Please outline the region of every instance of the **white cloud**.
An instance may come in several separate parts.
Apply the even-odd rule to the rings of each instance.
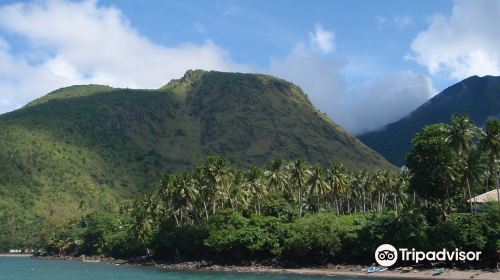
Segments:
[[[325,53],[328,53],[332,52],[335,48],[335,33],[331,31],[325,29],[321,26],[322,25],[316,24],[315,28],[315,32],[309,34],[311,42],[311,43]]]
[[[338,60],[329,60],[313,51],[304,44],[299,44],[292,49],[287,57],[279,59],[275,58],[271,60],[270,66],[268,71],[273,74],[280,77],[291,81],[302,87],[316,105],[320,105],[320,108],[329,112],[329,104],[333,104],[335,101],[345,89],[345,82],[341,71],[346,62]]]
[[[456,0],[451,15],[437,15],[433,16],[427,29],[419,33],[412,43],[411,48],[414,54],[409,57],[426,66],[431,74],[444,73],[454,79],[462,79],[472,75],[500,75],[500,24],[500,1],[477,0],[472,1]]]
[[[13,53],[4,39],[0,39],[0,90],[1,94],[0,113],[14,109],[41,95],[59,87],[77,84],[99,83],[119,87],[157,88],[171,79],[180,77],[188,68],[199,69],[233,71],[248,71],[249,67],[234,62],[227,51],[208,40],[199,45],[188,43],[171,47],[159,45],[140,35],[130,25],[118,9],[110,7],[98,6],[95,1],[75,2],[53,0],[45,2],[36,2],[29,4],[14,4],[0,7],[0,28],[28,40],[31,52],[39,54],[43,59],[35,63],[30,62],[30,54]]]
[[[400,119],[435,95],[438,92],[433,88],[431,80],[426,76],[412,72],[401,72],[389,76],[383,77],[358,85],[342,95],[338,105],[345,113],[339,117],[338,122],[349,128],[351,132],[358,134],[380,128],[387,124]]]
[[[298,44],[287,57],[280,59],[275,58],[271,62],[269,72],[275,75],[292,81],[300,86],[320,110],[328,114],[331,118],[351,132],[357,134],[380,128],[403,117],[437,93],[428,77],[411,72],[403,72],[384,77],[380,77],[347,90],[344,74],[343,73],[348,62],[334,59],[327,59],[308,48],[303,44]]]
[[[412,24],[413,24],[413,18],[409,16],[406,16],[398,15],[393,18],[394,23],[398,26],[399,29],[403,29],[408,26]]]

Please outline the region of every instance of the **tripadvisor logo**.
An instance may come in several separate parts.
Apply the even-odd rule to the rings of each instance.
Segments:
[[[399,248],[399,251],[393,246],[389,244],[382,244],[375,250],[375,259],[379,265],[386,267],[394,265],[398,260],[405,261],[412,261],[416,263],[423,261],[479,261],[482,252],[478,251],[471,251],[467,252],[456,249],[451,251],[444,249],[437,251],[429,251],[425,252],[421,251],[416,251],[414,248],[410,250],[405,248]]]

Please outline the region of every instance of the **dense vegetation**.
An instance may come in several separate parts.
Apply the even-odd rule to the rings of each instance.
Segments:
[[[411,150],[412,146],[411,141],[417,132],[421,131],[424,126],[436,123],[448,122],[452,115],[457,114],[466,114],[479,126],[484,127],[485,122],[492,117],[500,117],[500,77],[487,76],[483,77],[472,76],[446,89],[400,120],[385,127],[379,130],[359,135],[359,139],[368,146],[382,154],[385,158],[397,166],[401,166],[405,164],[405,155]]]
[[[166,174],[157,187],[144,193],[131,204],[123,207],[118,215],[94,212],[57,229],[46,229],[41,240],[50,253],[81,254],[104,254],[119,257],[149,255],[166,260],[196,260],[205,259],[223,263],[261,261],[292,265],[319,264],[329,262],[372,263],[374,248],[383,243],[390,243],[398,247],[422,250],[458,249],[483,251],[482,265],[496,265],[496,252],[500,245],[500,206],[496,203],[475,205],[466,201],[479,193],[498,186],[498,170],[500,139],[500,120],[487,121],[485,132],[477,128],[467,116],[454,116],[450,124],[437,124],[426,127],[413,140],[414,147],[408,155],[409,170],[404,169],[397,173],[389,171],[380,172],[350,171],[337,162],[327,166],[311,165],[301,158],[287,164],[275,159],[269,168],[252,167],[245,170],[232,169],[227,159],[213,155],[191,172]],[[455,265],[477,265],[469,262]]]
[[[158,90],[117,89],[99,85],[75,86],[58,90],[32,102],[22,109],[0,116],[0,240],[0,247],[19,246],[39,231],[37,227],[44,224],[48,227],[64,224],[70,219],[98,210],[117,212],[122,202],[155,185],[166,171],[177,172],[186,171],[201,163],[211,151],[226,157],[237,168],[268,164],[274,157],[290,161],[302,155],[309,162],[326,164],[334,159],[352,168],[373,170],[392,167],[382,157],[365,146],[312,106],[307,97],[298,87],[286,81],[265,75],[194,71],[188,71],[182,79],[173,81]]]

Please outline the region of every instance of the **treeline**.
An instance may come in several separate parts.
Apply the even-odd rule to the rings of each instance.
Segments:
[[[129,205],[124,205],[119,214],[91,213],[60,228],[47,230],[43,243],[50,254],[101,254],[125,258],[149,255],[160,259],[177,260],[189,260],[204,259],[222,262],[271,261],[286,264],[317,264],[329,262],[347,262],[366,263],[373,262],[373,253],[378,244],[389,243],[396,246],[424,250],[453,249],[483,251],[482,265],[493,265],[496,260],[496,251],[500,246],[500,210],[497,203],[484,204],[480,207],[466,201],[476,194],[498,186],[498,169],[500,130],[500,120],[490,120],[484,131],[478,128],[465,116],[455,116],[450,124],[437,124],[426,127],[413,140],[414,147],[407,159],[409,169],[371,173],[364,171],[349,171],[337,162],[325,167],[309,164],[301,159],[288,163],[278,160],[273,161],[269,168],[252,167],[247,170],[233,170],[227,159],[212,155],[201,165],[191,172],[176,174],[166,174],[157,187],[143,194]]]

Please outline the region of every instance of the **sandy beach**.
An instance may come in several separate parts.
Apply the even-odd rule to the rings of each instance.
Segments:
[[[30,257],[33,255],[31,254],[1,254],[0,252],[0,257]]]
[[[443,274],[436,276],[432,276],[432,270],[422,270],[405,273],[399,272],[401,271],[391,270],[370,274],[360,271],[360,272],[323,268],[308,268],[304,269],[287,269],[281,270],[287,273],[310,275],[353,276],[376,278],[406,279],[439,279],[462,280],[469,279],[492,280],[496,280],[500,279],[500,272],[492,272],[480,270],[462,270],[446,269]]]
[[[400,270],[392,269],[386,271],[368,274],[366,271],[361,270],[366,267],[356,265],[348,266],[334,265],[330,267],[292,268],[281,268],[273,266],[255,265],[242,266],[232,265],[219,265],[202,262],[163,263],[154,261],[128,260],[123,260],[111,258],[88,257],[82,258],[55,256],[41,257],[41,258],[52,259],[58,259],[88,261],[99,261],[100,263],[139,267],[148,267],[167,270],[178,271],[200,271],[223,272],[250,273],[270,273],[299,275],[318,276],[348,276],[357,277],[395,279],[435,279],[458,280],[468,280],[472,279],[483,280],[500,280],[500,273],[496,270],[463,270],[446,268],[442,275],[432,276],[433,269],[418,269],[405,273]]]

